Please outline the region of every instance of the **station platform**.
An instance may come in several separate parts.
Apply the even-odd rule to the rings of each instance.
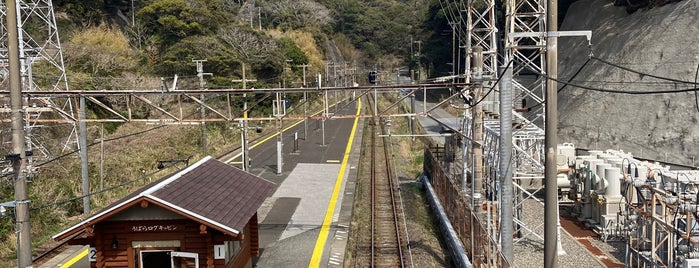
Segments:
[[[321,132],[318,128],[308,132],[308,137],[299,143],[299,151],[285,162],[285,167],[289,167],[289,171],[278,175],[271,171],[270,165],[263,165],[259,168],[252,168],[250,172],[279,184],[272,197],[268,198],[258,211],[258,220],[260,224],[260,256],[254,260],[253,267],[342,267],[348,237],[354,199],[354,191],[357,179],[362,135],[364,123],[362,119],[339,119],[327,122],[325,129],[332,129],[334,132],[326,131],[326,145],[319,144]],[[339,120],[353,120],[352,127],[345,135],[341,125],[349,125],[347,121]]]

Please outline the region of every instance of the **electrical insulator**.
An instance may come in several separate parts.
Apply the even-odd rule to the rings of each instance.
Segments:
[[[678,200],[677,197],[669,197],[665,198],[665,203],[671,205],[672,205],[676,204]]]
[[[681,204],[679,207],[679,211],[684,214],[692,213],[696,213],[697,209],[697,205],[693,204]]]

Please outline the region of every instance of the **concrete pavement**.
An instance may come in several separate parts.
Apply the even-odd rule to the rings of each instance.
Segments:
[[[257,163],[253,162],[251,172],[278,183],[278,188],[274,195],[265,202],[258,212],[260,223],[260,240],[261,256],[254,261],[255,267],[309,267],[314,253],[318,254],[320,267],[341,266],[344,256],[351,217],[355,182],[361,143],[363,120],[358,120],[356,128],[351,129],[354,119],[332,119],[325,122],[325,147],[321,142],[320,129],[309,130],[307,139],[299,142],[299,153],[291,152],[293,140],[284,141],[284,165],[287,169],[280,175],[273,174],[275,156],[270,154],[274,148],[261,148],[257,151],[251,151],[252,159],[257,159]],[[325,231],[321,228],[327,216],[332,218]],[[351,147],[347,148],[352,130],[354,130]],[[286,139],[294,135],[292,130],[283,135]],[[327,239],[322,241],[317,240],[322,235],[327,235]]]

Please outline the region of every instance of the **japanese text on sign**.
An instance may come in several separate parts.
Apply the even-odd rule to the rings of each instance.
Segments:
[[[130,229],[130,231],[135,232],[159,232],[176,231],[179,229],[177,225],[173,224],[155,224],[151,225],[133,225]]]

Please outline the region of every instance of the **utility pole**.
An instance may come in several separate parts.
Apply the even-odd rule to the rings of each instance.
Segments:
[[[131,8],[130,12],[131,12],[132,27],[135,26],[135,13],[134,4],[134,0],[131,0]]]
[[[104,183],[104,125],[102,122],[100,132],[101,137],[100,140],[100,191],[104,190],[103,189]]]
[[[307,111],[307,100],[308,102],[307,95],[307,91],[304,90],[303,96],[304,108],[304,140],[308,139],[307,138],[307,120],[308,122],[307,116],[308,118]],[[311,65],[305,64],[301,64],[303,65],[297,65],[297,67],[301,67],[303,71],[303,80],[302,87],[304,88],[307,86],[306,81],[306,68],[310,66]]]
[[[257,82],[257,80],[255,79],[246,79],[246,66],[244,62],[242,62],[242,79],[231,80],[233,81],[231,82],[242,82],[242,89],[245,90],[247,89],[247,82]],[[247,98],[247,93],[244,93],[243,96],[244,100],[243,113],[243,118],[247,118],[248,117]]]
[[[325,82],[329,85],[330,85],[330,81],[331,77],[330,72],[330,65],[333,64],[334,66],[334,62],[332,61],[326,61],[324,62],[325,68],[325,75],[326,73]]]
[[[321,132],[322,136],[322,140],[321,147],[322,147],[326,146],[325,141],[325,121],[328,116],[329,110],[328,104],[327,91],[323,91],[324,98],[324,102],[323,100],[324,107],[323,118],[322,116],[321,122],[322,130]],[[322,75],[318,73],[318,90],[322,90]],[[327,77],[327,72],[326,75]]]
[[[19,44],[17,1],[6,1],[6,19],[8,36],[9,80],[11,108],[12,142],[12,153],[6,157],[12,161],[14,176],[15,204],[16,220],[17,244],[17,264],[19,268],[32,267],[32,254],[29,203],[28,194],[26,162],[25,142],[24,121],[22,106],[22,90],[20,69]]]
[[[558,141],[557,134],[558,119],[557,108],[557,82],[553,79],[557,79],[557,35],[553,34],[547,34],[546,43],[546,74],[550,78],[546,80],[545,127],[545,198],[544,262],[544,268],[556,268],[558,264],[557,250],[558,232],[558,205],[557,164],[556,158]],[[557,12],[558,4],[558,0],[547,0],[547,33],[556,33],[558,30],[558,16]]]
[[[277,110],[275,111],[275,115],[277,118],[278,124],[277,147],[277,168],[276,175],[282,175],[283,159],[283,134],[282,129],[283,131],[282,119],[285,115],[285,100],[282,100],[281,95],[278,91],[276,94],[276,102]]]
[[[241,166],[243,171],[248,171],[248,166],[249,150],[247,142],[247,127],[248,129],[247,122],[248,115],[247,100],[247,95],[245,92],[243,95],[244,100],[243,113],[243,120],[241,123],[242,139],[241,162],[242,160]],[[247,82],[256,82],[256,79],[249,79],[251,80],[246,79],[246,66],[244,62],[240,64],[242,64],[242,79],[238,80],[232,80],[232,82],[242,82],[242,86],[243,90],[247,90]]]
[[[86,110],[86,104],[84,96],[80,96],[79,101],[79,151],[81,162],[82,191],[83,195],[83,212],[85,215],[89,215],[91,211],[90,206],[90,190],[89,186],[88,165],[87,143]]]
[[[260,32],[262,30],[261,21],[261,7],[258,7],[258,22]]]
[[[415,108],[416,103],[415,98],[415,94],[411,92],[410,96],[410,100],[411,108],[410,113],[412,114],[409,119],[410,128],[411,132],[411,139],[414,143],[415,139],[415,133],[416,115],[416,106]]]
[[[456,23],[450,23],[450,24],[452,31],[452,74],[450,74],[456,76],[452,80],[453,82],[456,81],[456,77],[458,75],[456,71],[456,60],[460,60],[457,55],[456,50],[458,46],[459,48],[459,44],[456,43]]]
[[[282,175],[283,159],[283,126],[282,119],[285,115],[286,103],[286,99],[282,99],[281,94],[277,91],[276,96],[277,110],[275,115],[277,118],[278,124],[277,147],[277,170],[276,175]],[[286,76],[287,64],[294,61],[290,59],[285,59],[284,64],[284,68],[282,73],[283,81],[283,88],[286,88]]]
[[[303,76],[302,80],[303,82],[302,87],[306,87],[306,68],[312,66],[308,64],[300,64],[302,65],[297,65],[297,67],[301,67],[303,71]]]
[[[201,133],[202,151],[205,156],[208,150],[207,150],[206,127],[204,120],[206,116],[206,110],[205,112],[206,107],[202,104],[200,107],[201,111],[201,116],[202,120],[201,125]],[[204,91],[205,86],[204,75],[212,76],[212,73],[203,73],[203,63],[207,61],[206,59],[202,60],[191,60],[196,63],[197,76],[199,79],[199,89]],[[201,93],[200,98],[203,104],[205,95]]]
[[[421,68],[420,64],[421,50],[421,45],[422,41],[418,40],[419,41],[410,41],[413,43],[417,43],[418,44],[418,48],[414,56],[417,57],[418,64],[417,79],[419,82],[421,79]],[[412,43],[411,45],[412,48]]]
[[[501,216],[500,220],[501,224],[500,233],[502,251],[505,258],[510,264],[514,263],[513,242],[514,223],[513,219],[513,193],[512,170],[513,164],[511,160],[512,156],[512,99],[513,95],[512,84],[512,67],[507,65],[499,85],[500,91],[499,97],[500,103],[500,124],[501,128],[500,135],[499,162],[498,173],[500,178],[501,192]],[[509,62],[510,55],[507,51],[503,62]]]
[[[338,66],[335,64],[333,64],[333,83],[334,87],[338,87],[338,79],[337,70],[339,66]],[[332,94],[335,95],[335,93]]]
[[[483,109],[482,104],[472,106],[472,112],[473,150],[474,168],[472,180],[472,208],[478,214],[482,211],[480,210],[481,194],[483,185],[483,149],[482,145],[483,141]],[[483,82],[482,70],[483,64],[483,52],[482,47],[478,46],[473,47],[473,64],[472,79],[475,84],[473,101],[474,103],[481,99]]]

